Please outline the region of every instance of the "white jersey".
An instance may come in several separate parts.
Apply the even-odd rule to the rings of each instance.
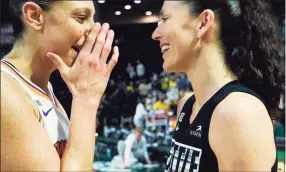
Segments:
[[[8,62],[3,60],[1,63],[1,72],[8,75],[22,87],[35,105],[38,111],[38,118],[39,122],[47,131],[48,135],[56,149],[58,153],[60,158],[62,157],[65,147],[67,143],[69,124],[69,120],[66,113],[54,94],[51,86],[49,86],[49,94],[46,93],[40,88],[29,80],[24,77],[13,65]]]

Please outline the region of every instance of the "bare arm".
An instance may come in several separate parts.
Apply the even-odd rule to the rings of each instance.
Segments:
[[[213,116],[210,128],[210,144],[217,157],[220,171],[271,171],[271,167],[273,166],[275,159],[275,147],[272,123],[265,107],[257,98],[243,93],[234,93],[225,99],[216,109]],[[238,107],[237,102],[243,102]]]
[[[95,136],[96,128],[96,114],[99,104],[99,99],[97,104],[88,103],[84,100],[78,99],[79,100],[73,99],[72,103],[71,116],[70,125],[69,136],[65,152],[64,151],[63,157],[61,163],[61,171],[90,171],[92,167],[93,160],[94,154]]]
[[[114,31],[109,30],[109,25],[105,24],[101,27],[98,22],[91,30],[73,66],[71,67],[67,66],[63,61],[61,57],[54,53],[50,52],[47,55],[54,63],[60,72],[61,76],[67,85],[73,96],[69,137],[66,149],[63,155],[63,158],[61,162],[61,171],[91,171],[93,162],[96,126],[96,114],[100,100],[105,90],[111,73],[118,59],[119,53],[118,48],[115,47],[110,61],[107,63],[108,56],[112,48],[111,48],[114,37]]]
[[[33,108],[31,101],[26,94],[12,79],[7,77],[5,74],[1,73],[1,171],[59,171],[60,167],[60,159],[55,149],[44,128],[39,123],[35,115]]]
[[[73,100],[71,119],[70,133],[66,148],[62,159],[60,159],[56,150],[48,136],[46,131],[39,123],[35,115],[31,101],[20,87],[9,78],[5,74],[1,73],[1,154],[1,170],[6,171],[16,170],[21,171],[60,171],[60,169],[64,171],[73,171],[77,170],[86,171],[90,171],[94,153],[95,136],[96,116],[98,105],[89,104],[84,100]]]
[[[72,67],[68,67],[59,56],[53,53],[46,54],[54,63],[59,70],[63,79],[69,88],[73,96],[71,118],[69,136],[66,149],[61,161],[46,132],[40,125],[35,117],[34,111],[24,91],[16,86],[11,79],[6,78],[6,82],[1,82],[1,170],[6,171],[16,170],[19,171],[91,171],[94,154],[96,119],[96,114],[101,97],[106,88],[111,72],[117,62],[119,53],[116,47],[111,59],[106,65],[106,61],[110,52],[114,36],[114,31],[109,31],[109,26],[103,28],[99,34],[100,27],[93,27],[75,63]]]

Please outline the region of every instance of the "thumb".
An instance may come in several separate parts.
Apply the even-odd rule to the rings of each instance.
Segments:
[[[65,64],[61,58],[61,57],[54,53],[50,52],[49,53],[48,51],[47,56],[54,64],[60,72],[61,74],[65,74],[68,70],[69,67]]]

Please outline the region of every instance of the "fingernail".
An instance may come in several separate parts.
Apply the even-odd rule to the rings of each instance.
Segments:
[[[95,25],[97,28],[101,27],[101,24],[98,22],[96,22]]]
[[[108,23],[104,23],[103,28],[104,29],[108,29],[109,28],[109,24]]]
[[[114,34],[116,33],[112,30],[109,30],[109,34]]]

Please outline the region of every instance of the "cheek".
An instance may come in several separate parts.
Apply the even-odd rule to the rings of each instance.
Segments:
[[[194,35],[191,31],[186,31],[182,30],[178,32],[177,31],[176,38],[177,42],[176,49],[180,51],[177,52],[181,55],[179,56],[184,56],[189,55],[189,57],[192,53],[192,51],[195,46],[195,42]]]
[[[173,69],[176,71],[181,72],[185,70],[186,68],[190,58],[192,57],[192,51],[190,47],[190,42],[191,42],[190,38],[186,37],[186,35],[185,34],[181,32],[182,33],[177,33],[175,38],[177,39],[173,40],[173,45],[171,51],[171,64],[173,64],[175,68]]]
[[[66,41],[68,41],[64,44],[72,44],[72,45],[76,44],[77,40],[78,42],[82,36],[83,36],[84,32],[82,28],[78,23],[74,22],[67,22],[65,26],[62,34],[65,36],[63,36],[65,40]]]
[[[83,29],[75,25],[73,25],[66,23],[64,23],[59,26],[55,26],[48,35],[48,38],[51,46],[58,49],[57,51],[59,51],[62,53],[66,52],[74,45],[83,37],[84,33]]]

